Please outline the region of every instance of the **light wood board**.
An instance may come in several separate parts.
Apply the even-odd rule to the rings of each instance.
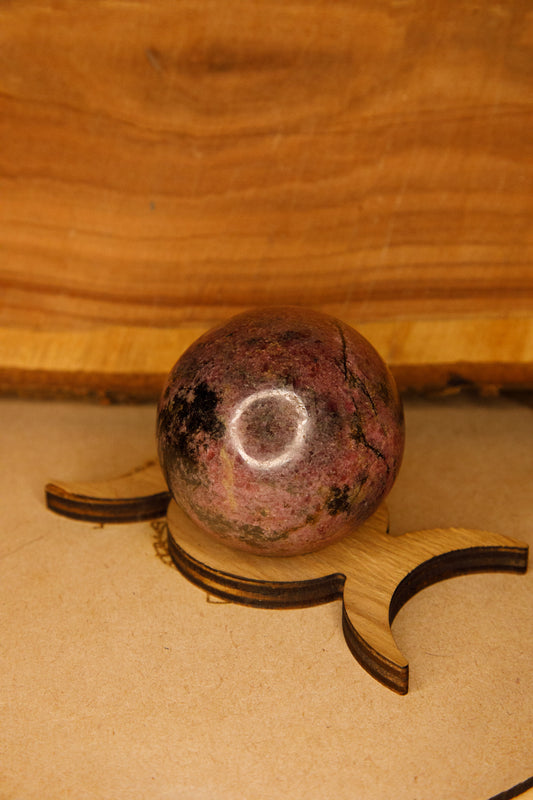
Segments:
[[[37,330],[0,328],[0,393],[24,396],[63,396],[94,397],[104,400],[157,400],[169,371],[181,354],[207,328],[203,327],[182,327],[173,329],[108,326],[89,330]],[[502,389],[533,389],[533,317],[511,319],[398,320],[359,324],[357,320],[348,320],[371,341],[390,367],[401,390],[454,393],[466,387],[474,387],[487,395]]]

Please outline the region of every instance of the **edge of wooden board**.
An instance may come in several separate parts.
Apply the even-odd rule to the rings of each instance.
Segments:
[[[208,327],[159,328],[124,326],[104,326],[79,330],[42,330],[0,327],[0,396],[96,399],[105,402],[148,402],[157,399],[169,371],[184,350],[206,331]],[[533,390],[533,316],[506,318],[426,319],[383,321],[360,324],[351,319],[345,320],[360,331],[374,346],[388,364],[402,392],[455,392],[470,387],[486,394],[503,390]]]

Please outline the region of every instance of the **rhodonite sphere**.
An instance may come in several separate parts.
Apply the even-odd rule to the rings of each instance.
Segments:
[[[203,335],[187,349],[171,371],[159,403],[157,429],[159,457],[171,494],[196,524],[230,546],[257,554],[280,556],[307,553],[326,546],[357,527],[372,514],[390,490],[400,467],[404,444],[403,407],[390,371],[371,344],[350,326],[330,316],[303,308],[279,307],[244,312]]]

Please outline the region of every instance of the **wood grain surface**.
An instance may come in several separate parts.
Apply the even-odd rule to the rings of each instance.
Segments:
[[[433,0],[372,1],[268,0],[261,2],[198,0],[100,0],[96,3],[19,1],[0,4],[0,325],[47,329],[108,325],[178,327],[184,324],[208,324],[254,304],[289,302],[320,307],[348,319],[516,316],[533,312],[532,239],[533,6],[526,0]]]

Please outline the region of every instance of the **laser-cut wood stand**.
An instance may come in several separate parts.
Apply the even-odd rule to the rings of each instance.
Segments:
[[[194,524],[171,498],[158,464],[151,463],[115,480],[95,483],[54,482],[45,486],[48,507],[63,515],[77,519],[105,523],[146,520],[167,515],[169,553],[180,572],[192,582],[215,595],[246,605],[270,608],[303,607],[343,599],[343,631],[350,650],[362,666],[381,683],[402,695],[408,691],[408,663],[395,644],[390,627],[397,612],[416,592],[438,581],[458,575],[484,571],[525,572],[527,568],[528,546],[508,537],[485,531],[460,528],[432,529],[392,536],[388,534],[388,513],[384,505],[363,525],[344,539],[317,552],[305,555],[279,558],[256,556],[229,548],[215,540]]]

